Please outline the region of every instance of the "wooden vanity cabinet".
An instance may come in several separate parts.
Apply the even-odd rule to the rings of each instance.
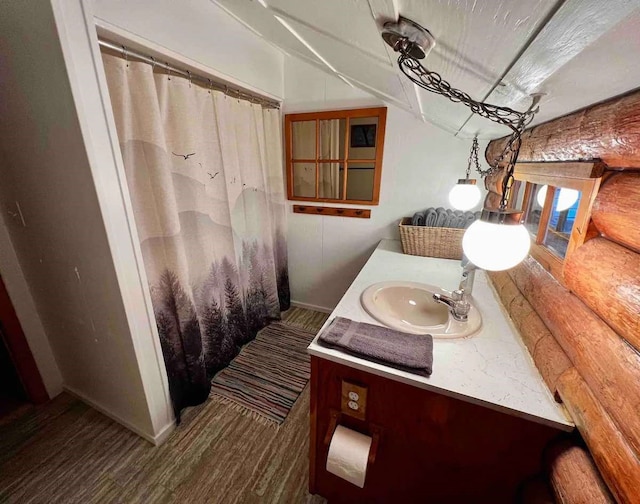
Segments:
[[[522,482],[541,471],[542,451],[549,440],[559,434],[556,429],[487,408],[435,393],[313,356],[311,360],[311,391],[310,492],[324,496],[331,503],[488,503],[495,504],[516,502],[518,487]],[[375,461],[369,464],[364,488],[359,488],[325,470],[329,445],[324,442],[331,427],[331,412],[341,412],[342,380],[367,387],[366,417],[364,421],[341,413],[339,423],[344,426],[370,435],[376,430],[380,432]]]

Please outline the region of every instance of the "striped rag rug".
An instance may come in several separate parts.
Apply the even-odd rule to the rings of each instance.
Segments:
[[[277,426],[283,423],[287,415],[309,380],[310,374],[310,360],[306,349],[316,334],[281,322],[276,322],[262,329],[254,340],[245,346],[227,367],[214,376],[212,383],[211,396],[219,399],[223,402],[234,406],[245,413],[249,413],[258,419]]]

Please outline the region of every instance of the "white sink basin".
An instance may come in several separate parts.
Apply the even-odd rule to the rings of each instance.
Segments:
[[[449,311],[449,307],[434,300],[433,294],[451,294],[444,289],[431,285],[412,282],[399,282],[389,281],[374,284],[364,290],[361,296],[361,302],[365,310],[374,318],[386,326],[403,332],[415,334],[430,334],[435,338],[461,338],[471,335],[480,329],[482,322],[480,313],[472,303],[466,322],[462,322],[455,320]]]

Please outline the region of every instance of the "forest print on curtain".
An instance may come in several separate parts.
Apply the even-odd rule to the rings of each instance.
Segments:
[[[111,52],[102,53],[138,233],[169,381],[174,410],[179,421],[181,408],[203,402],[208,396],[213,375],[228,364],[242,346],[253,339],[259,330],[290,306],[286,252],[284,192],[279,111],[236,99],[191,83],[186,79],[156,71],[146,63],[125,60]]]

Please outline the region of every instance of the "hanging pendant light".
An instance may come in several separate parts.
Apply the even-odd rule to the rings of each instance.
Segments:
[[[453,208],[458,210],[465,211],[470,210],[478,204],[481,198],[481,193],[476,184],[476,179],[458,179],[457,184],[453,187],[449,193],[449,201]]]
[[[458,179],[457,184],[453,187],[449,193],[449,201],[453,208],[458,210],[465,211],[472,209],[480,202],[481,196],[481,192],[477,185],[477,180],[470,178],[471,164],[475,162],[477,171],[480,171],[478,156],[478,144],[476,135],[473,140],[466,173],[465,179]]]
[[[520,134],[516,131],[510,139],[510,145],[505,150],[502,157],[508,155],[506,174],[503,180],[501,200],[498,209],[484,208],[480,218],[470,225],[463,236],[462,246],[464,253],[470,261],[479,268],[490,271],[500,271],[513,268],[527,257],[531,244],[529,233],[521,221],[523,212],[519,210],[508,208],[511,190],[514,180],[515,160],[520,147]]]
[[[473,223],[464,234],[462,244],[464,253],[471,262],[481,269],[492,271],[499,271],[509,269],[515,266],[525,259],[530,249],[530,239],[528,231],[520,222],[522,212],[514,210],[494,210],[484,209],[481,218]]]
[[[491,270],[503,270],[513,267],[525,258],[530,248],[530,240],[527,230],[520,222],[522,211],[507,208],[510,198],[510,191],[513,184],[515,167],[521,144],[521,135],[538,110],[536,107],[542,95],[533,95],[533,101],[528,110],[521,112],[507,107],[490,104],[472,99],[468,94],[452,86],[436,72],[427,69],[418,61],[429,53],[422,48],[426,40],[432,46],[435,42],[432,35],[424,28],[418,24],[400,16],[397,22],[385,22],[382,35],[384,39],[395,51],[400,53],[398,60],[399,69],[416,85],[430,92],[441,95],[456,103],[461,103],[469,108],[471,112],[508,128],[512,131],[503,151],[494,164],[484,175],[504,169],[505,175],[500,203],[497,209],[484,209],[480,218],[467,229],[463,238],[463,249],[467,257],[479,268]]]

